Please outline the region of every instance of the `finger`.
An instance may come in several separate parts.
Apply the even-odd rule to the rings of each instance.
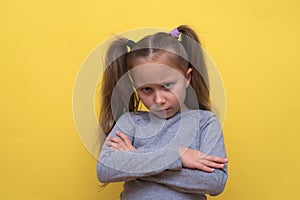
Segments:
[[[127,144],[130,143],[131,145],[131,142],[128,137],[128,136],[123,133],[119,131],[117,131],[116,134],[118,136]]]
[[[112,147],[117,148],[118,146],[118,144],[113,142],[107,141],[106,144],[108,147]]]
[[[113,143],[115,145],[113,146],[123,150],[126,148],[126,144],[120,139],[116,138],[112,138],[109,142]]]
[[[134,148],[133,146],[130,139],[129,139],[127,135],[121,132],[117,131],[116,133],[123,141],[128,149],[129,150],[135,150],[135,146]]]
[[[124,143],[124,141],[118,137],[111,137],[109,140],[109,141],[121,144],[122,143]]]
[[[118,150],[125,150],[123,146],[119,145],[118,143],[107,141],[106,143],[108,147]]]
[[[215,156],[208,155],[204,157],[204,159],[217,163],[219,163],[224,164],[228,162],[228,159],[226,158],[224,158],[216,156]]]
[[[201,159],[199,162],[205,166],[212,168],[217,168],[221,169],[224,168],[224,164],[220,163],[213,162],[205,159]]]
[[[209,173],[214,172],[214,168],[212,168],[208,166],[204,165],[200,163],[197,165],[197,168],[205,172],[211,172]]]

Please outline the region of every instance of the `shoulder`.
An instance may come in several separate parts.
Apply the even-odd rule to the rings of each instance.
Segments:
[[[217,117],[213,112],[205,110],[197,109],[195,110],[189,110],[183,113],[189,120],[193,121],[197,121],[198,125],[198,126],[202,127],[206,125],[211,123],[212,122],[219,122]]]
[[[211,118],[215,118],[216,116],[213,112],[205,110],[197,109],[193,110],[188,110],[184,112],[183,111],[183,115],[195,118],[199,120],[209,119]]]
[[[117,121],[117,124],[135,124],[140,124],[149,121],[149,113],[147,112],[124,112]]]
[[[132,112],[124,112],[118,119],[114,119],[117,120],[113,130],[114,133],[117,130],[121,131],[129,135],[133,133],[136,129],[137,127],[142,125],[143,124],[147,124],[145,119],[147,115],[143,113],[140,114]]]

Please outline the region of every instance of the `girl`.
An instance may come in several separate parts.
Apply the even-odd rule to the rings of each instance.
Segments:
[[[227,162],[222,131],[216,116],[211,112],[207,72],[198,37],[190,27],[183,25],[178,27],[168,34],[161,32],[147,36],[136,43],[124,38],[119,38],[112,43],[108,50],[106,61],[107,65],[102,81],[101,107],[99,121],[103,131],[108,136],[103,146],[97,165],[97,172],[98,178],[102,183],[119,182],[124,181],[124,187],[120,196],[121,200],[162,199],[188,199],[193,200],[206,199],[205,194],[216,195],[223,191],[227,178]],[[140,100],[149,111],[145,112],[139,111]]]

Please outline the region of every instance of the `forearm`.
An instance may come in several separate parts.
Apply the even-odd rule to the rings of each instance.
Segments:
[[[226,167],[223,169],[215,169],[213,173],[204,172],[200,170],[195,170],[191,169],[183,168],[179,171],[173,171],[167,170],[157,175],[150,176],[141,178],[143,180],[156,182],[167,186],[175,190],[183,192],[204,194],[217,195],[221,193],[224,189],[227,179],[227,171]]]
[[[102,183],[111,182],[128,181],[134,179],[159,174],[166,170],[180,170],[182,166],[180,159],[179,153],[174,150],[174,148],[166,148],[161,150],[155,151],[146,152],[145,150],[136,150],[135,152],[123,151],[112,152],[105,144],[101,155],[97,164],[97,173],[99,181],[104,182]]]

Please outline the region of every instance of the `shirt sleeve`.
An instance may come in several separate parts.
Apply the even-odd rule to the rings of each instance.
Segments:
[[[214,196],[220,194],[224,189],[227,179],[228,175],[227,170],[227,163],[223,169],[215,169],[213,173],[205,172],[200,170],[183,168],[177,171],[173,171],[167,170],[157,175],[145,177],[142,178],[142,180],[156,182],[167,186],[173,189],[178,191],[190,193],[209,194]],[[223,134],[217,118],[213,115],[206,120],[201,124],[200,131],[201,136],[200,139],[200,147],[198,150],[205,154],[218,156],[221,157],[226,157],[226,153],[224,143]]]
[[[153,175],[158,174],[166,170],[180,170],[182,167],[182,165],[177,147],[170,145],[164,148],[157,150],[138,149],[134,151],[112,151],[104,142],[98,161],[96,169],[97,171],[97,176],[100,182],[105,183],[114,182],[127,181],[139,178]],[[134,124],[131,120],[129,115],[127,114],[120,117],[120,118],[109,135],[110,136],[115,136],[116,131],[120,131],[126,134],[131,141],[133,140]],[[166,165],[162,165],[162,163],[167,163]]]

